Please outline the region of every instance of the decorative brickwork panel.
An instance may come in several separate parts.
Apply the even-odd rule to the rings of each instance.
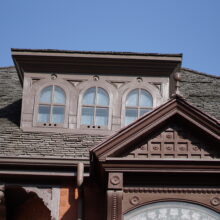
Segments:
[[[220,158],[220,154],[215,152],[215,150],[208,142],[195,137],[186,129],[188,128],[183,128],[179,126],[170,125],[160,132],[153,136],[148,140],[143,141],[135,147],[134,146],[132,151],[123,155],[124,157],[135,158],[142,158],[159,159],[157,158],[174,159],[178,158],[181,159],[205,159]]]

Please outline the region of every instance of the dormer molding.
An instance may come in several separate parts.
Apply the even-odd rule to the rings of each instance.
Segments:
[[[135,74],[153,76],[170,76],[174,71],[180,67],[182,60],[182,54],[168,54],[146,53],[115,52],[101,52],[79,51],[51,50],[38,50],[16,49],[12,49],[12,57],[15,63],[21,82],[23,82],[24,72],[30,72],[61,73],[71,73],[76,72],[81,74],[84,73],[93,72],[99,74],[122,74],[131,75]]]

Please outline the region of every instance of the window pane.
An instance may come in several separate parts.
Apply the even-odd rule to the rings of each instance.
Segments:
[[[66,100],[65,92],[60,87],[56,86],[55,87],[54,94],[54,98],[53,102],[57,104],[65,104],[65,98]]]
[[[46,123],[50,121],[50,107],[48,106],[39,106],[38,115],[38,122],[41,122]]]
[[[126,106],[137,106],[138,104],[138,89],[136,89],[132,91],[128,94],[126,101]]]
[[[153,105],[153,100],[151,94],[146,91],[142,89],[141,88],[140,99],[140,103],[139,105],[143,107],[152,107]]]
[[[137,119],[138,115],[138,110],[136,109],[126,109],[125,121],[125,125],[127,125],[131,123]]]
[[[108,94],[104,89],[100,88],[98,88],[97,99],[97,105],[108,106],[109,104],[109,98]]]
[[[97,108],[96,111],[96,120],[95,124],[98,125],[103,126],[107,126],[108,124],[108,109],[106,108]]]
[[[40,96],[40,103],[51,103],[51,98],[52,90],[52,86],[50,86],[45,88],[44,88],[41,93]]]
[[[55,123],[64,123],[64,107],[62,106],[54,106],[52,112],[52,122]]]
[[[85,93],[83,97],[83,104],[88,105],[94,105],[95,103],[95,98],[96,88],[94,87],[89,89],[85,92]]]
[[[81,124],[88,125],[93,125],[94,123],[94,108],[88,108],[90,107],[86,108],[88,107],[83,107],[82,110],[82,115]]]
[[[148,112],[152,111],[149,109],[140,109],[140,117],[147,113]]]

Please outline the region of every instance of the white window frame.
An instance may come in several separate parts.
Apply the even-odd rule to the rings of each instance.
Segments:
[[[153,97],[150,92],[149,93],[146,89],[140,88],[136,88],[132,90],[127,94],[127,96],[125,102],[125,114],[124,118],[126,121],[126,111],[129,109],[133,109],[137,110],[138,116],[137,114],[137,119],[141,117],[140,113],[142,109],[143,110],[147,110],[152,111],[153,109]],[[140,106],[140,102],[141,90],[143,90],[147,92],[151,96],[152,100],[152,106],[147,107],[145,106]],[[138,104],[133,106],[126,105],[127,100],[129,95],[130,95],[131,91],[132,92],[136,90],[138,90]],[[125,124],[125,121],[124,122]]]
[[[65,118],[66,99],[66,94],[64,90],[59,86],[55,85],[50,85],[52,86],[48,86],[44,88],[40,91],[40,95],[38,103],[38,114],[37,123],[41,123],[45,125],[48,124],[55,126],[60,125],[58,124],[62,124],[65,122],[59,123],[55,122],[57,123],[52,122],[53,112],[53,108],[56,107],[63,107],[64,109],[63,118]],[[49,117],[49,122],[40,122],[39,119],[39,112],[40,106],[46,106],[50,108]],[[64,103],[56,103],[54,102],[55,94],[55,87],[60,88],[64,94],[65,98]],[[40,99],[41,96],[43,91],[45,91],[43,90],[49,87],[52,87],[51,96],[51,101],[49,102],[41,102]]]
[[[36,127],[55,128],[68,128],[68,122],[70,101],[69,100],[71,87],[68,82],[59,79],[51,81],[44,79],[45,80],[40,80],[35,86],[34,91],[35,89],[35,97],[33,122],[33,126]],[[64,117],[64,122],[62,123],[50,123],[52,122],[46,123],[42,122],[38,122],[38,117],[39,105],[42,104],[44,105],[44,103],[40,103],[40,95],[44,88],[48,87],[49,86],[55,86],[59,87],[64,91],[66,100],[65,104]],[[57,106],[59,106],[59,104],[54,104]],[[48,105],[52,106],[51,105],[49,102]]]
[[[111,130],[112,126],[112,120],[114,112],[113,107],[114,104],[116,104],[117,100],[115,102],[115,97],[117,93],[117,90],[112,85],[108,83],[104,80],[100,79],[96,81],[91,79],[87,81],[82,83],[78,86],[79,91],[78,104],[77,123],[77,128],[85,130],[85,129],[90,130]],[[93,87],[98,87],[103,89],[108,93],[109,99],[109,105],[108,110],[109,108],[108,117],[108,125],[106,126],[97,126],[93,125],[88,127],[88,125],[82,125],[81,122],[82,113],[82,109],[83,103],[82,105],[83,97],[84,95],[87,90]]]
[[[163,103],[163,99],[161,94],[160,93],[157,88],[154,87],[154,86],[147,82],[135,82],[133,81],[128,83],[120,89],[120,93],[122,97],[121,106],[121,127],[128,126],[126,125],[125,124],[125,120],[126,104],[126,100],[128,95],[132,90],[137,89],[141,89],[145,90],[150,93],[153,99],[153,103],[152,110],[156,107]]]
[[[107,125],[107,126],[96,125],[95,123],[96,121],[96,113],[98,108],[102,109],[106,109],[108,110],[107,121],[109,120],[109,105],[110,99],[109,101],[109,96],[108,92],[104,89],[100,87],[96,86],[95,87],[91,87],[85,91],[85,94],[84,92],[82,100],[82,104],[81,108],[83,109],[84,108],[90,108],[94,109],[93,118],[93,124],[82,124],[82,110],[81,111],[81,121],[80,119],[81,126],[87,126],[87,128],[90,128],[92,126],[93,128],[97,127],[98,128],[102,128],[100,127],[104,128],[108,126],[108,122]],[[96,102],[98,94],[98,89],[103,89],[107,94],[108,101],[108,105],[105,106],[97,104]],[[84,104],[83,101],[85,95],[90,88],[95,88],[95,103],[93,104]]]

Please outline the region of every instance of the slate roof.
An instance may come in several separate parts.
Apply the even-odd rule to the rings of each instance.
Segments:
[[[36,132],[24,132],[19,128],[20,122],[20,114],[22,89],[14,67],[0,68],[0,157],[52,158],[72,158],[82,160],[84,161],[89,159],[89,148],[94,146],[106,139],[108,137],[89,135],[81,135],[52,133]],[[199,108],[203,111],[220,120],[220,78],[216,76],[212,76],[204,74],[191,70],[183,68],[182,70],[181,91],[182,95],[191,103]]]
[[[199,109],[212,116],[219,120],[220,120],[220,77],[206,74],[185,68],[181,68],[181,80],[180,87],[181,95],[190,103],[199,108]]]

